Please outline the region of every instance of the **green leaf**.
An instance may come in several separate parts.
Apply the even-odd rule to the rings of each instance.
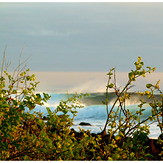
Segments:
[[[106,87],[113,88],[114,86],[114,84],[112,83],[110,84]]]
[[[52,113],[49,107],[46,107],[48,113],[51,118],[52,114]]]
[[[112,75],[114,74],[110,72],[108,73],[106,74],[108,75]]]
[[[133,63],[136,65],[139,65],[139,63],[137,62]]]
[[[151,88],[152,84],[146,84],[147,89],[148,88]]]
[[[155,157],[151,154],[149,153],[144,156],[147,158],[155,159],[153,158]]]
[[[20,152],[21,150],[21,144],[15,144],[15,146]]]
[[[19,145],[18,148],[19,151],[21,151],[21,145]]]
[[[26,154],[24,157],[24,160],[28,160],[28,156]]]
[[[103,102],[101,103],[105,105],[107,103],[105,101],[101,101]]]
[[[151,67],[149,66],[145,67],[148,68],[150,71],[151,69]]]
[[[5,142],[3,142],[3,146],[1,147],[6,150],[7,149],[8,151],[8,144]],[[6,148],[4,148],[4,147],[5,147]]]
[[[141,61],[141,57],[139,55],[138,60],[139,64]]]
[[[11,107],[7,104],[3,104],[2,107],[4,108],[8,108]]]
[[[128,74],[130,81],[133,75],[133,72],[131,72]]]
[[[144,65],[144,62],[140,62],[141,65]]]
[[[109,162],[110,161],[112,161],[114,160],[110,157],[108,157]]]

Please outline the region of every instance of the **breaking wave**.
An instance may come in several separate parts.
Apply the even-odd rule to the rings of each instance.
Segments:
[[[93,125],[88,127],[84,126],[80,127],[86,129],[90,129],[91,131],[96,133],[101,131],[100,128],[104,128],[103,127],[106,121],[107,115],[106,106],[101,102],[106,100],[106,94],[104,93],[91,93],[89,97],[84,97],[80,100],[81,104],[85,106],[84,108],[77,109],[78,113],[74,120],[74,124],[73,128],[77,130],[78,130],[78,126],[80,122],[87,122]],[[67,98],[67,94],[60,94],[50,93],[51,97],[49,101],[42,106],[37,106],[32,112],[36,111],[41,112],[46,116],[48,114],[46,108],[47,107],[48,107],[53,111],[56,109],[59,104],[60,100],[66,100]],[[139,110],[138,104],[140,104],[140,99],[143,98],[139,96],[135,93],[129,93],[132,94],[131,98],[128,100],[126,100],[126,109],[128,109],[133,113]],[[153,131],[151,132],[150,137],[158,137],[160,133],[156,123],[153,123],[151,128],[149,129]],[[151,115],[151,108],[148,104],[146,104],[142,106],[145,109],[144,113],[141,118],[144,119]],[[116,98],[116,95],[113,93],[109,93],[108,99],[109,101],[109,110],[112,106],[112,105]],[[143,97],[145,101],[150,102],[150,100],[145,96]],[[156,99],[159,99],[160,97],[159,95],[155,95]],[[69,94],[70,98],[71,97],[75,94]],[[117,106],[115,106],[115,110],[116,112]],[[71,113],[70,116],[71,118]]]

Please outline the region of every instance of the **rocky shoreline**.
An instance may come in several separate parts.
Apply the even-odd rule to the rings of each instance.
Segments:
[[[158,139],[156,139],[148,138],[144,145],[145,146],[147,146],[146,153],[148,153],[154,156],[152,157],[154,158],[152,158],[148,160],[153,160],[157,161],[156,160],[160,161],[162,160],[160,155],[158,154],[160,154],[162,150],[162,146],[159,144],[158,143]],[[83,133],[82,132],[78,132],[73,129],[71,129],[71,133],[75,134],[75,138],[78,140],[79,140],[83,137]],[[84,132],[87,133],[87,134],[92,136],[93,137],[97,138],[99,136],[97,135],[102,135],[102,133],[91,133],[87,131]],[[104,137],[104,142],[107,143],[109,142],[110,136],[111,135],[107,134]],[[160,134],[160,137],[163,141],[163,135],[161,136]],[[125,138],[128,139],[132,139],[132,137],[128,137],[130,138]],[[140,141],[139,143],[141,143]]]
[[[152,156],[153,154],[153,158],[150,159],[152,160],[162,160],[160,155],[158,154],[161,153],[162,149],[162,147],[159,143],[158,145],[158,138],[148,138],[144,145],[145,146],[147,146],[146,152],[151,154]],[[80,140],[83,136],[83,132],[81,132],[75,131],[72,127],[71,130],[71,134],[75,134],[74,135],[77,140]],[[96,138],[99,136],[97,135],[102,135],[102,133],[90,133],[89,131],[85,131],[86,134],[87,132],[87,134],[92,136],[92,137]],[[93,125],[87,122],[81,122],[77,125],[82,126],[91,126]],[[110,136],[111,135],[107,134],[104,137],[104,142],[107,143],[109,142]],[[163,135],[161,135],[158,137],[162,139],[160,140],[163,140]],[[43,117],[43,120],[47,120],[47,118],[45,117]],[[128,139],[132,139],[132,137],[128,137],[130,138],[125,138]]]

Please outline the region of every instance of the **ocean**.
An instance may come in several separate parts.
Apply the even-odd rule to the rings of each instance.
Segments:
[[[73,128],[77,131],[79,131],[79,127],[86,130],[89,129],[91,133],[97,133],[101,132],[104,127],[107,117],[106,105],[103,104],[102,101],[105,101],[106,97],[105,93],[90,93],[90,95],[81,99],[81,104],[85,107],[78,109],[80,108],[77,109],[78,113],[74,120],[74,125],[71,127]],[[67,94],[65,93],[47,93],[52,96],[51,97],[49,101],[42,106],[36,106],[36,108],[31,112],[37,111],[42,112],[45,117],[47,113],[46,107],[50,107],[51,111],[54,111],[57,106],[62,99],[65,100],[67,99]],[[135,112],[139,110],[138,105],[140,102],[141,97],[139,96],[135,93],[130,93],[132,94],[131,99],[126,101],[126,109],[128,109],[133,112]],[[159,127],[157,126],[157,122],[155,122],[150,125],[150,132],[149,137],[152,138],[157,138],[160,134],[161,133]],[[151,107],[146,104],[142,107],[145,109],[144,113],[141,118],[141,120],[146,119],[147,117],[151,115]],[[114,93],[109,93],[109,98],[108,96],[109,103],[109,107],[110,109],[116,97]],[[78,125],[82,122],[91,123],[91,126],[84,126]],[[147,97],[143,97],[143,98],[149,102],[149,100]],[[160,95],[156,95],[156,98],[159,99]],[[73,96],[73,94],[69,94],[69,96]],[[117,105],[115,108],[116,109]]]

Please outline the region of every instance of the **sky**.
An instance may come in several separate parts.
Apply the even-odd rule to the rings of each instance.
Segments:
[[[129,71],[139,55],[140,55],[145,63],[151,66],[156,66],[158,72],[163,72],[163,45],[163,3],[93,3],[0,3],[0,54],[3,54],[5,48],[7,45],[7,57],[10,62],[17,62],[22,48],[24,47],[22,58],[24,60],[29,57],[28,65],[32,71],[59,71],[70,72],[74,71],[87,72],[104,72],[113,67],[117,67],[117,71]]]
[[[117,72],[128,72],[134,68],[134,63],[139,55],[147,66],[156,67],[157,72],[163,72],[163,3],[113,3],[109,2],[103,3],[34,3],[4,3],[0,2],[0,53],[1,59],[6,46],[7,61],[11,64],[10,69],[13,70],[14,66],[17,65],[19,56],[23,48],[22,61],[28,58],[27,65],[33,72],[63,72],[67,73],[76,72],[107,72],[110,68],[115,67]],[[72,76],[74,81],[76,76]],[[59,80],[63,81],[63,77]]]
[[[66,93],[64,92],[73,93],[82,93],[101,92],[105,92],[106,90],[106,86],[108,79],[108,75],[107,77],[106,72],[35,72],[36,77],[39,82],[40,80],[40,83],[37,88],[37,91],[55,93],[55,92],[60,93]],[[132,92],[143,91],[147,90],[146,85],[147,83],[156,84],[159,79],[160,81],[160,88],[162,91],[163,85],[163,73],[161,72],[156,72],[152,74],[147,74],[145,78],[141,77],[136,80],[137,81],[132,83],[133,87],[128,91]],[[126,72],[116,72],[116,85],[121,91],[128,81],[128,73]],[[113,91],[111,88],[109,91]],[[155,93],[158,94],[157,90]],[[110,81],[113,82],[113,80]]]

